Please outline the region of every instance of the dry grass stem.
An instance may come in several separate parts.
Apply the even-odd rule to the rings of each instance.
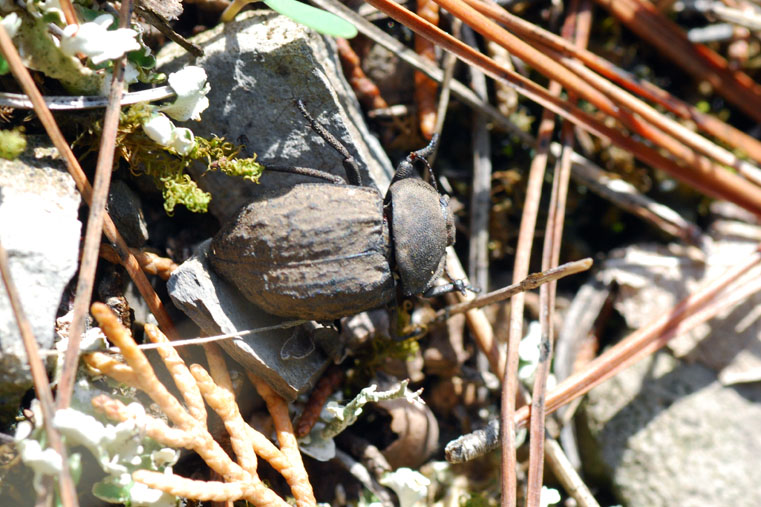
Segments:
[[[126,57],[122,56],[114,61],[114,69],[109,94],[109,100],[103,120],[103,130],[100,141],[88,218],[73,307],[73,316],[69,331],[69,339],[57,392],[56,408],[68,408],[71,399],[79,358],[79,350],[81,339],[85,326],[85,320],[91,300],[99,251],[103,229],[103,223],[113,167],[117,131],[121,109],[120,101],[123,90]],[[132,0],[122,0],[118,27],[125,28],[129,25],[132,13]]]
[[[558,441],[547,437],[544,449],[546,460],[556,478],[560,481],[568,495],[574,499],[579,507],[600,507],[598,503],[587,486],[582,479],[579,474],[569,461]]]
[[[30,324],[22,308],[20,297],[12,278],[7,254],[5,249],[0,243],[0,273],[11,308],[19,330],[29,366],[36,395],[40,403],[45,431],[51,448],[55,450],[62,458],[62,468],[59,475],[61,500],[65,507],[75,507],[79,505],[75,486],[69,471],[67,453],[58,430],[53,426],[54,404],[45,366],[40,357],[37,343]],[[47,480],[39,494],[38,503],[43,502],[48,505],[52,499],[53,488]],[[0,31],[4,29],[0,25]]]
[[[437,118],[437,96],[438,86],[436,82],[421,72],[417,70],[414,74],[415,94],[415,100],[417,107],[420,130],[424,138],[430,139],[434,135]],[[439,23],[439,6],[432,0],[417,0],[417,13],[423,18],[435,25]],[[435,49],[435,45],[423,37],[415,36],[415,50],[421,57],[430,61],[435,65],[437,61]]]
[[[552,324],[555,308],[556,280],[540,287],[540,313],[541,335],[539,362],[536,369],[532,394],[530,433],[529,442],[530,448],[528,478],[527,505],[531,507],[540,506],[544,467],[545,417],[545,399],[547,380],[549,376],[554,344],[554,328]],[[542,255],[542,270],[553,269],[559,261],[567,197],[571,171],[571,162],[574,142],[573,125],[567,122],[562,125],[561,138],[563,144],[561,154],[556,163]],[[572,0],[569,6],[569,11],[562,28],[562,34],[564,38],[574,41],[579,47],[587,44],[591,23],[591,8],[587,1],[581,0]],[[569,92],[569,100],[573,101],[574,97]]]

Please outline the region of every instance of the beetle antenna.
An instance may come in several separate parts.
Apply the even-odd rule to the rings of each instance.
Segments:
[[[347,148],[334,136],[329,132],[310,115],[301,99],[297,99],[296,104],[301,113],[309,123],[312,129],[343,157],[343,164],[348,180],[350,184],[360,186],[362,185],[360,172],[355,159],[349,152]]]

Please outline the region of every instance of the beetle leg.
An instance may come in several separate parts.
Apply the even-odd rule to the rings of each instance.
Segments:
[[[297,99],[296,103],[301,113],[309,123],[312,129],[343,157],[343,164],[348,180],[351,185],[362,186],[361,177],[359,169],[355,159],[349,152],[347,148],[334,136],[315,120],[308,111],[301,100]]]
[[[269,171],[291,173],[325,180],[334,184],[346,184],[346,180],[339,176],[323,171],[311,168],[292,166],[266,165],[265,169]]]
[[[459,279],[446,284],[429,288],[421,295],[426,298],[430,298],[442,295],[448,293],[458,291],[465,295],[467,291],[476,292],[480,292],[480,289],[472,286],[463,280]]]

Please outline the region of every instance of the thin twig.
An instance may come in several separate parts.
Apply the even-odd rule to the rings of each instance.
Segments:
[[[64,15],[65,20],[68,25],[78,25],[78,20],[73,6],[71,0],[60,0],[59,4]]]
[[[454,315],[502,301],[522,292],[535,289],[549,282],[555,281],[565,277],[585,271],[591,268],[593,262],[591,258],[586,258],[577,261],[573,261],[538,273],[532,273],[519,282],[477,297],[468,301],[449,306],[437,311],[434,318],[431,322],[443,321]]]
[[[713,298],[726,292],[732,295],[732,290],[726,289],[752,268],[761,262],[761,247],[760,247],[742,263],[728,270],[722,275],[710,281],[700,289],[693,293],[667,312],[631,334],[591,362],[582,370],[573,374],[556,386],[548,395],[546,401],[547,412],[551,412],[581,395],[613,376],[645,353],[650,354],[666,343],[669,339],[688,331],[713,316],[709,313],[703,313],[703,320],[686,318],[700,309]],[[526,423],[529,413],[526,406],[516,413],[515,423],[520,426]],[[713,308],[714,315],[718,307],[727,308],[729,302],[736,302],[730,297],[719,297],[717,306]],[[747,293],[742,293],[743,298],[747,298]]]
[[[108,105],[108,97],[102,96],[45,96],[44,101],[50,110],[81,110],[105,107]],[[170,86],[162,86],[156,88],[124,93],[121,102],[122,106],[135,104],[141,102],[152,102],[167,99],[172,97],[176,94]],[[18,109],[33,109],[34,105],[25,94],[0,92],[0,106],[6,106]]]
[[[68,407],[72,395],[78,362],[80,340],[85,326],[85,320],[90,304],[103,228],[103,221],[113,167],[115,143],[121,108],[120,102],[123,86],[126,55],[114,60],[113,76],[109,96],[109,103],[105,111],[103,127],[96,168],[84,243],[73,307],[73,316],[69,331],[69,339],[57,392],[56,405],[59,409]],[[132,0],[122,0],[120,13],[119,28],[128,27],[132,14]]]
[[[571,464],[557,440],[550,438],[546,438],[545,453],[548,464],[551,468],[556,478],[560,481],[568,495],[576,500],[578,507],[599,507],[599,503],[595,499],[591,492],[578,473]]]
[[[35,111],[46,131],[66,163],[68,170],[85,201],[89,204],[92,198],[92,188],[79,163],[46,105],[30,74],[24,66],[16,49],[4,28],[0,26],[0,50],[6,59],[15,78],[35,106]],[[178,336],[173,324],[160,299],[142,271],[137,261],[129,251],[127,245],[109,215],[105,213],[103,226],[104,234],[113,244],[125,268],[160,325],[169,338],[175,340]]]
[[[686,333],[725,310],[745,300],[751,295],[761,290],[761,277],[736,283],[742,276],[761,263],[761,245],[745,261],[706,283],[699,289],[660,316],[631,334],[589,363],[582,369],[562,381],[547,394],[546,409],[549,413],[585,394],[590,390],[639,360],[653,353],[672,339]],[[498,447],[494,434],[497,430],[496,418],[489,425],[490,430],[485,436],[482,431],[461,436],[448,444],[445,449],[446,459],[452,463],[460,463],[480,456]],[[523,427],[529,419],[530,410],[526,405],[515,413],[515,427]]]
[[[45,367],[39,355],[38,345],[29,322],[23,310],[20,297],[11,276],[7,253],[4,247],[0,243],[0,272],[13,313],[16,320],[26,354],[37,398],[40,402],[43,418],[42,422],[50,445],[61,457],[63,466],[59,475],[61,499],[65,507],[78,507],[78,499],[73,481],[69,472],[67,454],[59,433],[53,425],[54,403]],[[52,488],[46,488],[48,493],[52,493]],[[1,34],[6,35],[3,28]]]
[[[530,446],[527,497],[527,507],[538,507],[540,503],[544,468],[545,416],[545,404],[546,386],[550,371],[554,338],[554,328],[552,324],[555,307],[556,282],[550,282],[540,288],[540,311],[541,339],[538,365],[536,369],[532,395],[530,433],[529,440]],[[573,152],[574,137],[572,124],[564,122],[561,135],[563,146],[561,155],[555,165],[555,172],[542,255],[542,269],[551,269],[559,262],[566,203],[571,170],[571,156]],[[591,24],[591,8],[587,1],[571,0],[568,14],[561,29],[564,38],[575,41],[577,45],[586,45]],[[569,93],[569,100],[574,100],[573,96]]]
[[[472,283],[483,290],[488,290],[488,283],[489,253],[488,249],[489,231],[489,220],[491,204],[491,180],[492,176],[491,145],[485,117],[476,112],[472,119],[473,170],[470,206],[470,221],[468,257],[469,276]],[[486,79],[483,73],[471,66],[470,70],[471,80],[471,86],[476,94],[483,100],[488,100],[488,93]],[[467,27],[462,32],[464,42],[473,47],[478,47],[472,28]]]
[[[204,52],[202,48],[193,42],[188,40],[174,30],[165,19],[150,10],[138,5],[136,9],[139,15],[145,18],[147,22],[157,29],[161,33],[187,51],[196,58],[203,56]]]

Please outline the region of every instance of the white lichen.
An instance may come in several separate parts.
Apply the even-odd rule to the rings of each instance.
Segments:
[[[326,426],[320,434],[323,439],[331,438],[337,435],[347,427],[354,423],[362,412],[364,406],[368,403],[400,398],[404,398],[411,403],[424,403],[420,397],[422,390],[414,392],[407,389],[409,379],[400,382],[397,387],[386,391],[377,391],[378,386],[374,384],[361,390],[359,394],[346,405],[342,406],[335,402],[329,402],[326,406],[323,414],[327,414]]]
[[[68,25],[64,28],[60,44],[61,51],[68,56],[82,54],[90,58],[93,64],[98,65],[108,60],[118,58],[130,51],[140,50],[140,45],[136,39],[138,33],[130,28],[120,28],[113,30],[108,30],[115,20],[111,14],[102,14],[93,21],[79,25]]]
[[[418,472],[406,467],[401,467],[394,471],[386,474],[379,481],[381,484],[390,488],[396,493],[399,500],[400,507],[413,507],[427,497],[430,480]]]
[[[177,95],[176,100],[171,104],[160,107],[159,109],[178,121],[184,121],[191,120],[200,121],[200,115],[209,105],[209,101],[206,96],[210,90],[205,70],[197,66],[190,66],[169,75],[168,82]]]

